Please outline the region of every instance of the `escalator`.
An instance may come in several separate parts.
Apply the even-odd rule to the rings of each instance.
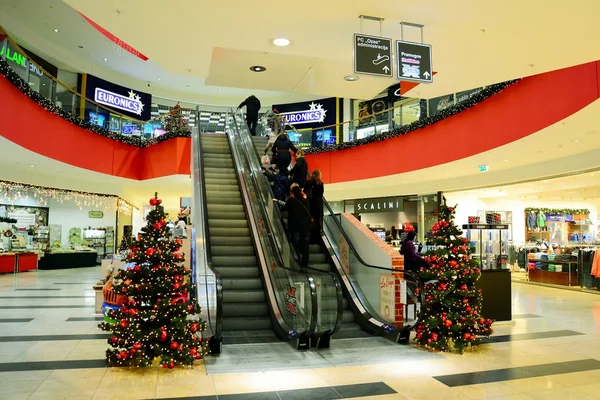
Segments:
[[[232,109],[224,117],[225,134],[200,134],[195,127],[192,137],[193,227],[192,253],[194,273],[202,315],[207,321],[207,333],[211,353],[221,353],[223,344],[264,343],[282,340],[290,342],[296,349],[306,349],[312,346],[326,347],[332,334],[338,330],[341,323],[342,292],[340,283],[333,273],[308,273],[301,271],[291,256],[289,243],[272,227],[268,209],[272,204],[271,197],[267,198],[259,163],[244,152],[238,123]],[[330,299],[327,309],[318,308],[321,297]]]
[[[411,329],[417,324],[421,299],[418,293],[423,293],[421,282],[415,274],[405,272],[398,275],[402,278],[405,288],[406,303],[403,315],[404,320],[391,323],[380,315],[379,300],[379,282],[381,274],[398,274],[390,268],[369,264],[363,260],[342,226],[343,220],[342,215],[334,213],[324,199],[325,212],[324,219],[324,229],[322,233],[322,242],[318,245],[311,246],[310,267],[317,270],[334,272],[342,279],[344,292],[342,326],[335,337],[340,339],[362,337],[374,335],[382,336],[397,343],[407,343]],[[348,272],[342,268],[340,260],[339,238],[344,239],[348,247],[347,256],[350,267]],[[268,140],[266,137],[251,137],[258,156],[262,155]],[[283,223],[287,223],[285,213],[281,213]],[[327,303],[323,303],[323,307],[327,307]]]
[[[371,336],[356,322],[354,314],[351,309],[347,294],[345,294],[342,303],[342,324],[339,331],[336,334],[336,339],[341,339],[365,337]],[[334,270],[333,262],[328,252],[322,244],[310,244],[309,269],[325,272],[329,272]],[[269,139],[263,136],[255,136],[251,138],[258,154],[262,155]],[[328,295],[326,298],[321,300],[323,307],[328,308],[335,305]],[[287,225],[287,212],[281,212],[285,225]]]
[[[221,275],[223,292],[223,344],[253,343],[275,341],[279,339],[273,333],[263,286],[247,219],[227,137],[223,134],[201,134],[201,139],[208,220],[208,243],[212,257],[212,266]]]

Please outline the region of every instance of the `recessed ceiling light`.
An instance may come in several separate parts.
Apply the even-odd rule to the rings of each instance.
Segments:
[[[54,29],[54,32],[57,33],[59,32],[59,29]]]
[[[578,139],[574,139],[574,142],[580,142],[580,140]]]
[[[250,69],[251,71],[256,72],[262,72],[266,71],[266,68],[263,66],[251,66]]]
[[[160,79],[162,78],[158,78],[158,81],[162,80]]]
[[[104,61],[108,61],[108,59],[106,58],[104,58]]]
[[[344,77],[344,80],[352,82],[355,81],[359,80],[359,77],[355,75],[349,75]]]
[[[31,168],[35,167],[33,166],[35,165],[30,165]]]
[[[273,40],[273,44],[280,47],[284,47],[289,45],[290,43],[290,41],[288,39],[284,38],[278,38]]]

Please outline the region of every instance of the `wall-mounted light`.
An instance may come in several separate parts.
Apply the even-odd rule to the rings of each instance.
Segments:
[[[266,71],[266,67],[262,66],[251,66],[250,69],[251,71],[256,72],[262,72]]]

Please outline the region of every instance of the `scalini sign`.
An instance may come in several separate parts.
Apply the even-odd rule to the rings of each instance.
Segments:
[[[401,197],[393,197],[391,198],[382,198],[364,199],[354,200],[355,209],[354,213],[358,214],[363,213],[370,213],[404,211],[404,199]]]

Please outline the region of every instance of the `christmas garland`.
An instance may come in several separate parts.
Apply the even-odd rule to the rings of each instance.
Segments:
[[[321,147],[314,147],[305,149],[305,154],[315,154],[352,148],[358,146],[392,138],[403,135],[415,130],[420,129],[461,112],[481,102],[505,89],[518,81],[518,79],[489,86],[485,88],[465,101],[455,104],[443,110],[436,114],[414,122],[410,124],[399,127],[391,131],[379,133],[373,135],[362,139]]]
[[[163,135],[156,138],[148,139],[143,139],[139,137],[124,136],[123,134],[113,132],[83,119],[64,110],[31,88],[29,84],[18,75],[9,65],[5,60],[0,59],[0,73],[11,83],[32,100],[36,102],[47,111],[60,117],[77,126],[110,139],[119,141],[132,146],[141,147],[145,147],[178,137],[191,137],[191,132],[186,124],[177,127],[173,127]]]
[[[566,208],[562,209],[548,208],[542,208],[528,207],[524,209],[526,213],[534,211],[536,214],[540,212],[546,214],[569,215],[590,215],[590,209],[572,209]]]
[[[0,217],[0,223],[7,223],[12,224],[17,223],[17,220],[12,218],[2,217]]]

